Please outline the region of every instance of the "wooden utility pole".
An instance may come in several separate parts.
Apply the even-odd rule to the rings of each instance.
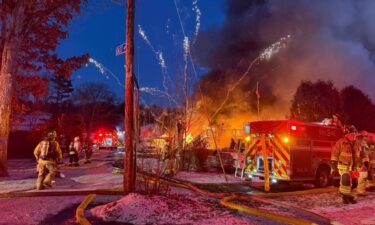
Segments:
[[[125,194],[127,194],[135,191],[135,158],[134,125],[134,78],[133,74],[134,62],[134,10],[135,6],[134,4],[134,0],[127,0],[126,9],[126,47],[125,56],[126,68],[125,101],[125,147],[124,170],[124,181],[123,185]]]

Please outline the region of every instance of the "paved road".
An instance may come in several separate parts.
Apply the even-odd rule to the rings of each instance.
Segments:
[[[112,174],[112,165],[111,167],[112,157],[110,151],[101,150],[94,153],[91,164],[84,164],[82,162],[80,167],[70,167],[63,165],[60,167],[60,171],[65,175],[65,178],[56,177],[56,186],[51,189],[43,190],[42,192],[54,191],[87,190],[113,188],[117,188],[122,186],[122,176],[116,174]],[[9,172],[10,176],[5,178],[0,178],[0,187],[1,185],[0,193],[5,193],[15,191],[35,191],[35,184],[37,175],[35,167],[35,161],[25,159],[27,160],[9,160]],[[67,158],[63,160],[67,162]]]

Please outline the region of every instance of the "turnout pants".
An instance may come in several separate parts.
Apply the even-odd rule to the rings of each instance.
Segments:
[[[79,158],[78,156],[78,152],[74,152],[76,153],[69,153],[69,165],[78,165]]]
[[[361,195],[365,194],[366,190],[367,180],[368,176],[368,172],[366,171],[363,171],[359,172],[358,182],[357,193],[357,194]]]
[[[338,164],[338,169],[340,176],[340,180],[339,193],[349,196],[354,196],[352,192],[352,189],[356,187],[353,186],[357,186],[355,184],[357,180],[353,180],[350,174],[351,170],[351,166],[350,165]]]
[[[38,191],[40,189],[44,186],[42,185],[49,185],[53,184],[51,183],[54,178],[57,171],[57,165],[55,162],[44,160],[39,160],[38,162],[37,169],[38,175],[36,183],[36,187]]]

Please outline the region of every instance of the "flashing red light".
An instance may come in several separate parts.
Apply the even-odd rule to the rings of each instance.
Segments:
[[[296,131],[297,130],[297,126],[293,125],[292,124],[291,129],[292,131]]]
[[[103,134],[101,133],[99,133],[99,135],[101,138]]]

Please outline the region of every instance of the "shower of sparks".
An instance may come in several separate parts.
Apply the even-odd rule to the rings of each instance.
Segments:
[[[93,64],[94,64],[95,67],[99,70],[102,75],[106,75],[105,72],[104,66],[98,62],[94,59],[93,58],[89,58],[89,59],[88,61]]]
[[[162,70],[163,78],[163,86],[166,92],[167,90],[168,92],[167,82],[167,78],[170,82],[171,80],[171,79],[168,73],[166,64],[163,55],[162,51],[157,51],[153,46],[147,36],[141,25],[138,25],[138,32],[142,38],[151,49],[155,55]]]
[[[92,58],[89,58],[89,63],[91,63],[98,69],[100,73],[106,77],[106,79],[110,79],[109,78],[108,74],[113,77],[116,81],[118,85],[124,88],[125,88],[123,84],[120,81],[116,75],[110,70],[96,60]]]
[[[162,96],[166,97],[171,101],[175,103],[177,106],[177,102],[168,92],[159,90],[159,89],[152,87],[140,87],[139,91],[140,90],[142,92],[147,93],[154,96]]]
[[[145,32],[141,26],[142,25],[138,25],[138,32],[142,38],[146,43],[151,48],[154,53],[156,53],[156,50],[155,49],[149,40]]]
[[[189,47],[190,49],[189,44],[189,39],[188,37],[184,37],[183,43],[184,55],[185,62],[187,58],[189,53]]]
[[[271,59],[273,55],[279,52],[281,48],[285,48],[287,44],[287,42],[291,37],[291,35],[288,35],[285,37],[280,38],[280,40],[274,43],[268,47],[262,52],[259,55],[259,56],[252,60],[246,70],[242,75],[232,86],[228,88],[227,93],[225,98],[217,109],[211,116],[211,118],[215,118],[216,116],[222,109],[225,104],[229,99],[231,94],[237,87],[241,82],[249,73],[250,71],[256,63],[262,60],[267,60]]]
[[[201,11],[198,6],[198,0],[194,0],[193,2],[193,6],[192,10],[196,13],[196,23],[194,35],[193,43],[195,43],[197,36],[198,36],[201,24],[200,22],[201,16]]]
[[[267,60],[271,59],[274,54],[278,53],[281,49],[286,47],[287,42],[291,37],[291,35],[288,35],[285,37],[280,38],[280,40],[274,43],[265,49],[260,55],[260,59],[263,60]]]

